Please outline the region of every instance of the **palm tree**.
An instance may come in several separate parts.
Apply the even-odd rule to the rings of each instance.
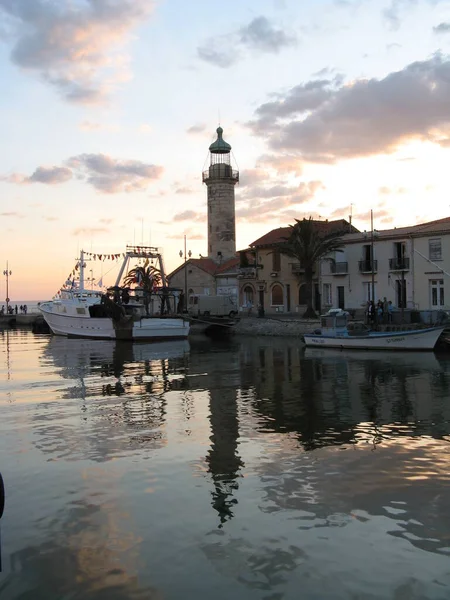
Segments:
[[[342,238],[342,231],[325,234],[321,234],[316,222],[310,216],[309,220],[305,218],[301,220],[295,219],[296,223],[289,226],[291,229],[289,236],[277,244],[278,249],[282,254],[296,259],[304,270],[307,295],[308,301],[307,308],[303,316],[307,318],[313,318],[317,316],[314,310],[312,300],[314,267],[321,259],[331,252],[342,251],[344,244]]]
[[[124,284],[128,286],[136,284],[146,292],[151,293],[154,287],[160,285],[162,279],[160,271],[152,266],[148,265],[148,261],[142,266],[136,266],[128,272],[124,279]]]

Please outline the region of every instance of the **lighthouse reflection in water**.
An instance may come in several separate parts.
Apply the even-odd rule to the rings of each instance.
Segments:
[[[217,342],[206,340],[131,345],[119,343],[34,336],[28,332],[0,332],[2,343],[0,394],[0,467],[7,489],[6,511],[1,521],[3,570],[0,576],[1,599],[109,598],[299,598],[346,598],[444,598],[450,596],[449,544],[450,460],[450,360],[433,354],[375,354],[302,349],[295,340],[271,338]]]

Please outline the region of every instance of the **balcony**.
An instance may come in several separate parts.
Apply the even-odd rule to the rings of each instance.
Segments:
[[[362,273],[368,273],[377,272],[378,262],[377,260],[362,260],[364,261],[359,261],[359,271]]]
[[[230,165],[222,164],[213,165],[207,170],[203,171],[202,176],[202,180],[205,184],[211,181],[224,180],[232,181],[234,183],[239,183],[239,171],[232,169]]]
[[[238,276],[237,274],[238,279],[255,279],[256,277],[256,267],[252,266],[248,266],[250,267],[240,267],[238,271]]]
[[[402,257],[400,258],[395,258],[389,259],[389,270],[392,271],[408,271],[410,268],[410,259],[406,257]]]
[[[337,275],[344,275],[348,274],[348,263],[346,262],[331,262],[330,265],[330,270],[332,274]]]

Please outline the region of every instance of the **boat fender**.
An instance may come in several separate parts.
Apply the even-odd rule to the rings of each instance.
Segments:
[[[5,491],[3,479],[1,473],[0,474],[0,519],[2,516],[4,511],[5,501]]]

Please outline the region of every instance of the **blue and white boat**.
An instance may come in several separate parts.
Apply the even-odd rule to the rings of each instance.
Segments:
[[[355,322],[349,322],[347,313],[343,311],[321,316],[321,328],[316,332],[304,335],[305,346],[312,347],[347,349],[382,350],[433,350],[445,327],[441,326],[411,329],[398,331],[371,331],[363,323]]]

